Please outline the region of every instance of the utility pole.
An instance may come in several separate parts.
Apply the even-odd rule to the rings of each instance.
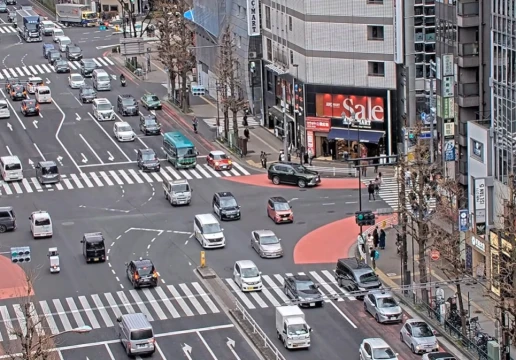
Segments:
[[[407,237],[407,225],[408,219],[406,205],[406,181],[405,177],[406,169],[406,164],[407,158],[403,151],[398,159],[399,169],[398,179],[400,185],[399,208],[398,216],[398,220],[401,225],[401,240],[402,244],[401,249],[402,267],[401,265],[402,279],[402,285],[404,288],[410,285],[410,273],[408,270],[408,260]],[[408,291],[404,293],[407,295]]]
[[[430,162],[433,163],[434,161],[434,122],[435,116],[432,116],[432,108],[434,95],[433,91],[434,81],[436,74],[436,63],[431,60],[430,61],[430,94],[429,105],[430,127],[430,131],[431,135],[430,140]]]
[[[283,122],[283,150],[285,159],[288,159],[288,126],[286,112],[286,108],[287,104],[286,99],[286,87],[284,82],[283,81],[282,90],[282,100]]]

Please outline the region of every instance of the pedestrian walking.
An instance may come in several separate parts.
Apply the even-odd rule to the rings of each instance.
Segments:
[[[378,226],[376,226],[373,232],[373,242],[374,248],[377,248],[379,244],[379,237]]]
[[[244,135],[245,137],[249,142],[250,138],[250,133],[248,128],[246,127],[244,130]]]
[[[262,166],[265,170],[267,167],[267,154],[263,151],[261,151],[260,159],[261,161]]]
[[[380,181],[380,186],[384,185],[383,184],[383,176],[382,172],[379,172],[378,174],[378,178]]]
[[[193,130],[194,128],[194,133],[196,133],[197,135],[198,131],[197,129],[198,125],[198,119],[194,116],[192,120]]]
[[[405,181],[407,186],[410,186],[411,182],[411,179],[412,175],[410,171],[411,170],[406,170],[405,173]]]
[[[371,266],[373,269],[374,271],[376,268],[376,259],[379,257],[378,254],[377,250],[373,249],[375,248],[370,248],[370,252]]]
[[[308,158],[309,166],[312,166],[312,162],[313,158],[314,157],[311,149],[309,149],[308,152]]]
[[[375,183],[375,194],[378,195],[379,195],[380,185],[381,187],[381,182],[378,176],[377,178],[376,176],[375,180],[374,185]]]
[[[243,117],[242,125],[245,127],[249,126],[248,125],[247,114],[246,112]]]
[[[357,239],[359,247],[360,245],[361,253],[365,253],[365,245],[366,239],[364,239],[363,234],[359,233]]]
[[[372,197],[374,201],[376,200],[375,197],[375,185],[373,181],[371,180],[368,186],[368,190],[369,198],[370,201]]]
[[[367,167],[369,164],[369,162],[367,161],[362,161],[361,164],[361,168],[362,176],[365,177],[367,176]]]
[[[377,174],[378,172],[379,160],[378,158],[374,158],[376,159],[372,159],[374,160],[372,161],[374,165],[374,173]]]
[[[369,233],[367,236],[366,244],[366,248],[369,249],[373,248],[374,246],[373,238],[371,234]]]
[[[384,230],[385,229],[381,229],[380,231],[379,238],[379,248],[383,250],[385,249],[386,235],[386,234]]]

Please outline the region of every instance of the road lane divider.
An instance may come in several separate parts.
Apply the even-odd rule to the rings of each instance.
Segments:
[[[92,147],[84,137],[82,134],[79,134],[79,136],[83,141],[88,148],[98,160],[101,164],[104,164],[103,160],[100,157],[95,151]],[[87,163],[87,160],[86,161]]]
[[[80,173],[82,173],[83,172],[79,166],[71,155],[67,148],[66,148],[62,142],[59,137],[59,134],[66,118],[65,114],[61,108],[55,100],[53,100],[53,103],[56,107],[61,113],[62,114],[62,118],[57,130],[56,129],[55,138],[68,156],[70,160],[75,166]]]
[[[89,111],[88,114],[90,117],[94,122],[111,141],[115,146],[123,155],[127,160],[128,161],[132,161],[132,159],[127,156],[127,155],[122,149],[119,145],[107,132],[98,122]]]

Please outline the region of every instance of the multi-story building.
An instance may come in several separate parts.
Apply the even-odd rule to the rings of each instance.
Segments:
[[[296,147],[304,146],[318,156],[338,156],[345,151],[361,156],[394,153],[398,131],[396,90],[396,67],[394,61],[394,9],[392,0],[351,0],[345,3],[340,0],[262,0],[263,90],[264,124],[279,137],[283,137],[285,128],[288,141]],[[287,123],[284,127],[284,117]]]

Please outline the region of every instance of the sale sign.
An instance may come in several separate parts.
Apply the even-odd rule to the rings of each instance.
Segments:
[[[316,94],[316,100],[317,116],[318,116],[352,119],[354,113],[354,119],[359,121],[362,123],[379,122],[383,122],[385,118],[384,98],[380,97],[373,97],[349,95],[331,94]]]

